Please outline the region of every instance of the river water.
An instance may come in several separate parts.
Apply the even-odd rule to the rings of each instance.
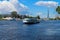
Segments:
[[[23,24],[23,22],[21,21],[6,21],[2,20],[1,22],[0,20],[0,40],[60,40],[60,20],[52,20],[44,21],[40,21],[40,23],[34,24]]]

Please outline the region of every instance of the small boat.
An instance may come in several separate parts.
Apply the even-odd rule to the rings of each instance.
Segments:
[[[4,18],[1,19],[5,20],[12,20],[14,18],[8,17]]]
[[[40,22],[40,19],[34,18],[25,18],[24,20],[23,18],[23,23],[27,24],[38,23]]]

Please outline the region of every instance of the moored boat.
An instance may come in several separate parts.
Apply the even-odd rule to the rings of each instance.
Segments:
[[[38,23],[40,22],[40,19],[34,18],[25,18],[24,20],[23,18],[23,23],[27,24]]]

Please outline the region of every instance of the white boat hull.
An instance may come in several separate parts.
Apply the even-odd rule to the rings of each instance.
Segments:
[[[35,21],[33,20],[29,21],[31,20],[28,21],[26,20],[23,20],[23,23],[31,24],[34,23],[39,23],[41,21],[37,20]]]

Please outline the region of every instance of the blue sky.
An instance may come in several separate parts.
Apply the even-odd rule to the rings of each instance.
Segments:
[[[30,14],[34,16],[38,15],[42,16],[40,17],[47,17],[47,12],[48,8],[45,6],[40,6],[34,5],[36,2],[41,1],[54,1],[59,3],[60,5],[59,1],[60,3],[60,0],[19,0],[20,2],[29,7],[29,11],[32,12]],[[57,13],[55,10],[55,7],[50,7],[49,10],[50,17],[55,17]],[[39,14],[39,13],[40,13],[41,14]]]
[[[0,12],[4,14],[5,12],[6,14],[8,10],[9,11],[8,14],[10,11],[14,11],[13,10],[18,12],[20,14],[25,14],[23,13],[34,16],[40,15],[41,18],[46,18],[47,16],[48,10],[47,12],[48,8],[47,6],[44,6],[40,5],[42,6],[35,5],[37,2],[42,1],[44,2],[47,1],[45,2],[49,1],[51,4],[51,2],[50,1],[53,1],[55,3],[52,3],[54,6],[56,3],[55,2],[58,2],[58,5],[60,5],[59,1],[60,3],[60,0],[8,0],[9,1],[5,0],[0,0],[1,1],[0,4]],[[55,17],[57,14],[56,9],[55,11],[56,7],[51,7],[49,8],[49,12],[50,16],[49,14],[50,17]],[[46,5],[45,3],[44,5]],[[4,1],[4,2],[3,3],[3,1]],[[9,7],[10,6],[12,7]]]

